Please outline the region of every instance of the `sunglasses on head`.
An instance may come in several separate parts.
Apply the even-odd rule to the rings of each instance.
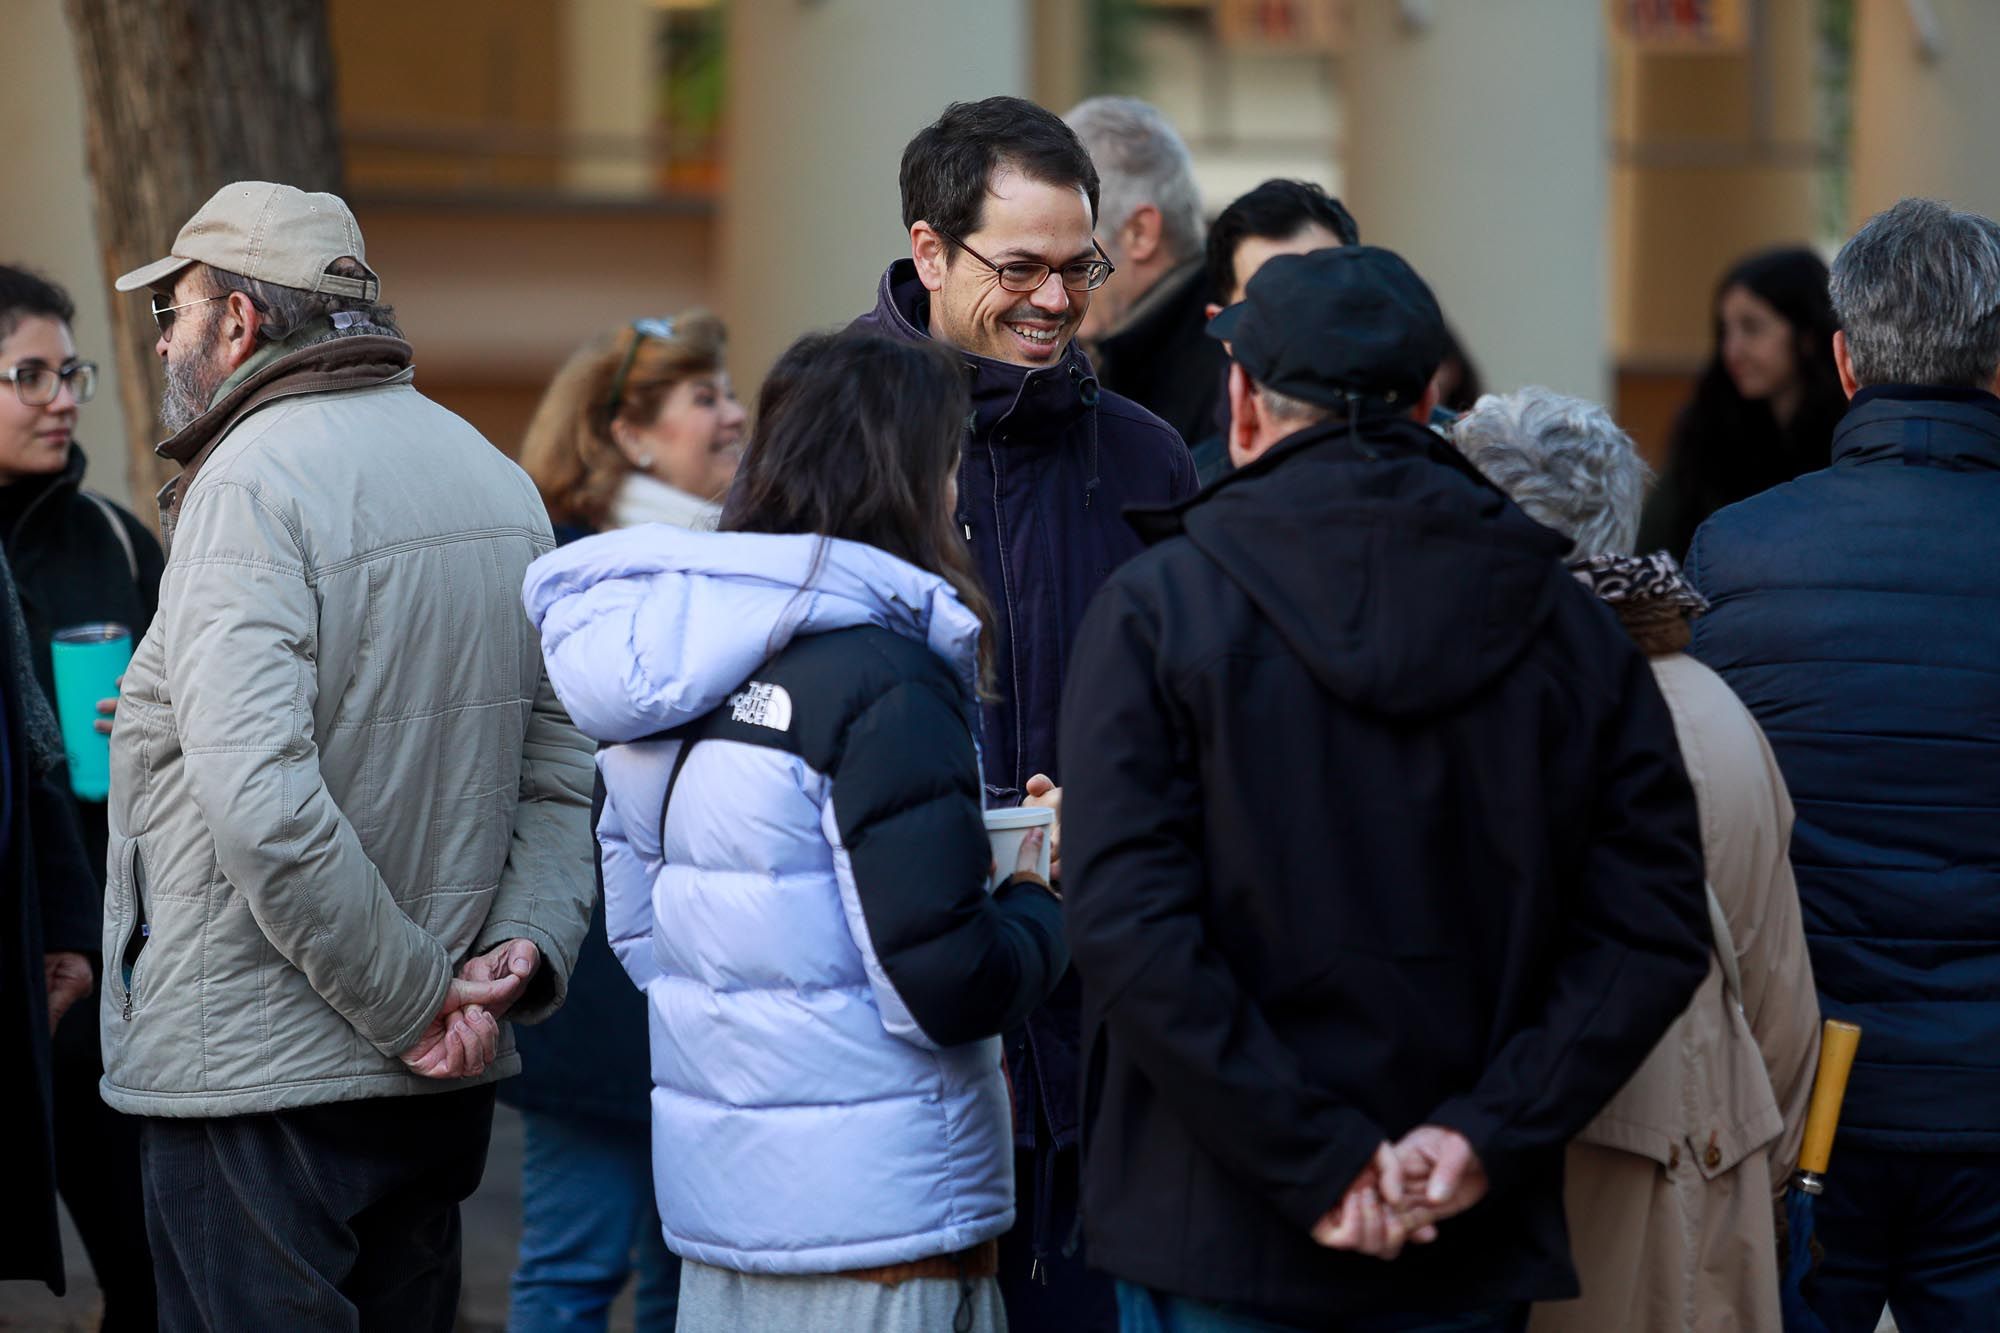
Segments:
[[[676,333],[673,319],[646,318],[635,321],[631,326],[634,335],[612,383],[607,411],[609,416],[615,418],[622,403],[628,377],[641,344],[649,338],[670,342]]]

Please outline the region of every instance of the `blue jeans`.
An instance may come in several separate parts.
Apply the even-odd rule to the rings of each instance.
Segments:
[[[1117,1286],[1121,1333],[1310,1333],[1322,1329],[1345,1333],[1520,1333],[1526,1326],[1528,1307],[1521,1305],[1507,1305],[1456,1314],[1358,1315],[1336,1324],[1314,1325],[1313,1330],[1221,1306],[1172,1295],[1120,1280]]]
[[[1886,1304],[1905,1333],[1993,1328],[2000,1301],[2000,1153],[1903,1152],[1841,1143],[1816,1210],[1816,1235],[1825,1252],[1820,1268],[1806,1284],[1807,1299],[1831,1333],[1872,1333]]]
[[[610,1307],[636,1267],[639,1275],[635,1328],[641,1333],[671,1333],[676,1323],[680,1261],[665,1246],[654,1200],[648,1125],[524,1111],[523,1228],[518,1264],[510,1286],[509,1333],[543,1333],[547,1330],[605,1330]]]

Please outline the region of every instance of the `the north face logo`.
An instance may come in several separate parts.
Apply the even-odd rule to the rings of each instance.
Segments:
[[[781,686],[752,681],[727,700],[733,722],[760,726],[782,731],[788,730],[792,719],[793,707],[789,693]]]

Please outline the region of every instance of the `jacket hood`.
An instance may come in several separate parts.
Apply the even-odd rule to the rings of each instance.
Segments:
[[[1032,368],[957,349],[969,375],[974,434],[984,437],[1006,420],[1012,441],[1028,447],[1054,438],[1054,433],[1096,408],[1101,386],[1088,358],[1073,337],[1061,359],[1052,365]],[[929,294],[910,259],[892,262],[880,281],[876,308],[850,326],[913,342],[930,339],[928,312]]]
[[[795,637],[864,625],[877,625],[924,644],[955,669],[970,709],[976,680],[979,621],[945,580],[864,543],[804,535],[692,532],[659,524],[585,538],[536,560],[527,570],[523,602],[540,634],[551,683],[579,729],[600,742],[632,741],[689,722],[713,710]]]
[[[1547,618],[1568,576],[1560,561],[1568,542],[1526,517],[1431,432],[1409,421],[1376,417],[1351,430],[1346,422],[1325,423],[1302,432],[1178,510],[1134,517],[1143,534],[1159,537],[1178,530],[1250,600],[1327,690],[1353,706],[1391,716],[1422,716],[1449,710],[1472,696],[1515,661]]]

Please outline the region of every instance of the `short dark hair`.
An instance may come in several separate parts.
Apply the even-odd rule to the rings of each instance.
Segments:
[[[1090,155],[1074,131],[1055,114],[1023,98],[998,96],[971,103],[955,102],[909,142],[902,155],[899,180],[904,227],[923,221],[947,236],[962,237],[979,230],[992,174],[998,167],[1010,167],[1039,182],[1060,187],[1079,186],[1087,196],[1094,226],[1101,184]]]
[[[9,336],[23,317],[43,316],[57,319],[66,324],[74,324],[74,303],[63,288],[23,268],[0,265],[0,339]]]
[[[1323,227],[1338,237],[1342,245],[1352,246],[1360,243],[1358,224],[1345,206],[1315,183],[1292,179],[1270,179],[1235,200],[1222,211],[1209,228],[1206,246],[1206,268],[1214,302],[1228,302],[1235,287],[1235,256],[1244,240],[1252,237],[1276,241],[1290,238],[1313,224]]]
[[[992,682],[994,632],[991,610],[946,500],[947,487],[956,474],[970,402],[961,356],[937,340],[901,341],[868,332],[808,333],[783,353],[763,381],[754,428],[720,520],[721,531],[810,534],[865,543],[945,579],[982,624],[979,651],[982,691]]]

